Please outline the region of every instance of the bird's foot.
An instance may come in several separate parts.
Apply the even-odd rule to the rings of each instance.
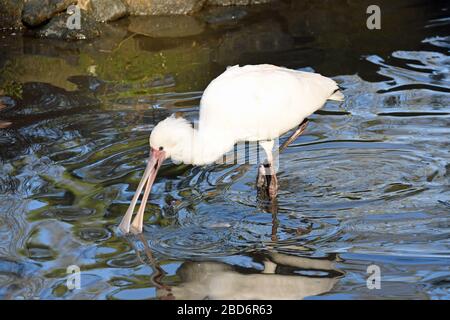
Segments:
[[[270,199],[271,200],[272,200],[276,199],[278,190],[278,183],[277,176],[274,174],[273,174],[268,177],[270,177],[270,181],[267,190],[268,195]]]
[[[264,165],[262,163],[259,167],[258,172],[256,183],[257,188],[260,189],[266,186],[267,186],[266,170]]]
[[[278,190],[278,183],[276,175],[273,171],[270,165],[265,165],[261,164],[258,170],[258,174],[256,184],[259,196],[263,194],[267,197],[272,201],[276,198]]]

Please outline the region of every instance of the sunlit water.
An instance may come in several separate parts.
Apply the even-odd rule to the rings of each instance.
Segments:
[[[382,2],[382,31],[367,31],[365,7],[344,2],[337,6],[315,1],[301,4],[211,10],[189,23],[160,35],[146,19],[125,19],[109,27],[107,37],[84,45],[12,36],[0,39],[4,95],[21,92],[21,98],[2,98],[0,140],[0,297],[6,299],[52,299],[245,298],[339,299],[386,298],[449,299],[450,148],[449,11],[444,2],[410,1]],[[163,166],[148,203],[143,237],[122,237],[115,230],[134,193],[146,163],[149,133],[156,123],[177,110],[193,121],[198,115],[198,106],[203,88],[229,64],[270,63],[319,72],[338,81],[346,96],[345,104],[330,102],[311,118],[306,132],[280,156],[278,203],[270,204],[258,198],[255,186],[257,165],[212,165],[204,167],[177,166],[169,162]],[[67,290],[67,266],[76,265],[81,269],[81,290]],[[381,289],[369,290],[366,284],[370,264],[381,268]]]

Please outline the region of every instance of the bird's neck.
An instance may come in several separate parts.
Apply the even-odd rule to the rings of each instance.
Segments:
[[[196,129],[192,129],[190,137],[186,137],[186,140],[181,143],[180,146],[181,150],[177,151],[177,155],[173,155],[172,159],[176,161],[180,161],[186,164],[203,165],[212,163],[219,159],[222,155],[231,150],[235,143],[232,137],[227,134],[228,133],[218,132],[212,128],[200,128]]]

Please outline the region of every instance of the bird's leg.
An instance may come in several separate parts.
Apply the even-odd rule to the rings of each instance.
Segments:
[[[274,143],[274,140],[264,141],[260,142],[260,144],[266,152],[267,160],[266,164],[261,164],[258,170],[257,185],[258,191],[264,188],[267,194],[272,201],[276,197],[278,188],[278,183],[274,167],[274,159],[272,151]]]
[[[261,188],[267,185],[266,172],[265,165],[261,163],[258,169],[258,173],[256,183],[257,188]]]
[[[269,170],[270,174],[268,176],[266,175],[269,179],[268,190],[267,190],[270,200],[274,200],[276,198],[278,190],[278,180],[274,169],[273,162],[269,163]]]
[[[264,191],[265,195],[271,200],[275,199],[277,194],[278,188],[278,180],[272,163],[267,163],[265,164],[261,164],[258,171],[257,186],[258,192]]]
[[[287,147],[290,144],[294,141],[303,133],[307,126],[309,121],[307,120],[309,119],[305,118],[293,134],[279,147],[278,152],[279,153],[283,152]]]
[[[272,154],[273,142],[272,140],[272,146],[268,145],[266,146],[262,143],[261,143],[267,155],[268,163],[260,165],[258,169],[258,174],[256,184],[258,189],[266,189],[270,199],[274,199],[276,196],[278,187],[278,183],[277,178],[275,174],[273,166],[273,162],[274,156],[277,156],[287,148],[287,146],[297,139],[305,130],[309,121],[306,117],[296,130],[292,134],[279,148],[274,155]]]
[[[272,149],[273,149],[274,142],[275,141],[272,140],[268,141],[262,141],[259,143],[260,145],[264,150],[266,154],[266,161],[263,163],[261,163],[258,169],[258,173],[256,181],[256,185],[258,189],[263,188],[267,188],[268,184],[269,184],[269,180],[267,176],[271,175],[270,168],[272,159],[273,159]]]

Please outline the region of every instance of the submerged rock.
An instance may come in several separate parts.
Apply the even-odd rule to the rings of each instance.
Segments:
[[[30,26],[37,26],[53,17],[54,15],[67,9],[70,5],[75,4],[78,0],[29,0],[25,2],[23,10],[22,19],[23,22]]]
[[[210,7],[203,11],[201,15],[204,21],[205,21],[209,24],[216,26],[228,25],[229,24],[234,24],[246,17],[248,13],[245,8],[241,7],[219,7]]]
[[[9,28],[20,28],[22,25],[21,21],[21,17],[23,6],[23,0],[0,0],[0,29]]]
[[[171,37],[183,37],[196,35],[202,33],[204,30],[204,24],[192,16],[176,15],[177,16],[164,16],[142,17],[136,17],[132,18],[129,27],[128,26],[129,31],[147,36],[156,38]]]
[[[72,76],[67,79],[69,81],[77,85],[77,86],[80,91],[84,91],[97,92],[105,88],[107,85],[104,81],[96,77],[92,76],[80,75],[75,75],[77,76]]]
[[[267,54],[271,52],[282,52],[286,50],[290,50],[294,45],[294,39],[289,35],[284,32],[280,23],[275,20],[267,20],[262,23],[249,25],[245,28],[241,28],[235,31],[226,33],[222,38],[214,53],[214,59],[224,65],[233,65],[237,63],[255,63],[258,59],[258,54],[264,53]]]
[[[99,25],[95,19],[88,14],[83,10],[79,10],[81,11],[80,20],[80,29],[69,29],[67,26],[67,21],[71,16],[66,13],[61,13],[53,17],[48,24],[45,25],[34,32],[34,36],[41,38],[46,38],[68,40],[87,40],[95,38],[101,35],[101,30]]]
[[[127,13],[127,8],[124,3],[120,0],[79,0],[78,4],[80,8],[85,10],[92,14],[92,15],[97,21],[102,22],[114,21],[126,15]]]
[[[199,11],[203,6],[206,0],[124,0],[128,7],[129,13],[133,15],[161,15],[184,14],[190,14]]]

